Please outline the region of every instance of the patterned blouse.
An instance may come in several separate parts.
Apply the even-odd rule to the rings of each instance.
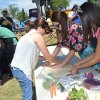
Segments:
[[[60,45],[65,46],[69,48],[71,49],[69,50],[75,50],[77,52],[82,52],[87,46],[86,42],[85,44],[83,40],[83,35],[82,28],[80,26],[76,29],[75,29],[71,26],[70,28],[69,26],[68,33],[69,33],[64,41],[63,41],[59,43],[58,42],[58,46],[62,46]]]

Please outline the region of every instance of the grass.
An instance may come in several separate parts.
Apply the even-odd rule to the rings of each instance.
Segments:
[[[47,45],[52,45],[57,43],[57,35],[55,30],[52,31],[55,31],[49,34],[44,35],[45,40]],[[21,32],[17,34],[16,35],[17,39],[20,39],[25,33],[26,32]]]
[[[46,44],[48,45],[52,45],[57,43],[57,34],[55,34],[55,30],[52,34],[47,34],[43,37],[45,37]]]
[[[14,78],[10,80],[5,83],[4,85],[0,86],[0,100],[22,100],[21,97],[22,96],[20,87],[18,81]],[[54,33],[45,35],[44,37],[45,37],[46,44],[49,45],[57,43],[57,40],[55,32]],[[22,33],[16,34],[16,36],[19,40],[21,36],[25,34],[23,31]]]
[[[10,80],[4,84],[5,85],[0,86],[0,100],[21,100],[21,90],[19,84],[17,80],[13,78],[13,79]]]
[[[0,100],[22,100],[22,95],[20,86],[18,81],[14,78],[11,79],[1,86],[0,87]],[[33,76],[33,85],[34,87],[34,80],[35,82],[34,77],[34,73]],[[35,90],[33,90],[33,93],[35,93]],[[32,96],[35,98],[35,94]],[[34,89],[35,88],[33,88],[33,89]],[[35,100],[36,99],[34,99],[34,100]]]

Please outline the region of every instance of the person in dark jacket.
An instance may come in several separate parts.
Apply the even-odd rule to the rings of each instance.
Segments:
[[[2,13],[3,17],[0,17],[0,25],[3,27],[5,27],[11,30],[12,32],[12,27],[14,23],[13,22],[12,18],[8,16],[8,11],[7,10],[3,10]]]

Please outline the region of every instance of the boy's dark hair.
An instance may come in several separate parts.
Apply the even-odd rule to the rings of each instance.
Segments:
[[[75,4],[72,9],[73,12],[74,9],[78,9],[78,5],[76,4]]]

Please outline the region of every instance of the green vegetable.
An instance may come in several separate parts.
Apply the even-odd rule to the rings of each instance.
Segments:
[[[83,88],[80,88],[80,90],[77,90],[75,87],[75,86],[71,89],[73,90],[68,93],[69,97],[69,100],[88,100],[88,96],[86,92],[85,92]]]
[[[43,83],[43,87],[47,90],[51,89],[50,88],[51,79],[46,78],[44,82]]]
[[[56,82],[58,82],[58,79],[55,79],[51,78],[53,79],[45,78],[43,82],[43,87],[47,90],[51,89],[50,88],[50,86],[53,82],[54,83],[57,85],[57,88],[60,88],[60,85]]]

